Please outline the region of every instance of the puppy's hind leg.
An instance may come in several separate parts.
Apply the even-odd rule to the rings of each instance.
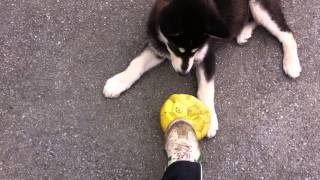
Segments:
[[[257,25],[255,21],[251,21],[247,23],[243,28],[240,33],[237,37],[237,42],[239,45],[243,45],[248,42],[248,41],[252,36],[253,32],[255,29]]]
[[[250,9],[253,17],[257,23],[262,25],[282,43],[284,55],[283,62],[283,68],[285,73],[292,78],[296,78],[300,76],[301,70],[300,62],[299,61],[296,42],[292,32],[288,26],[286,22],[283,14],[281,8],[279,0],[250,0]]]
[[[158,65],[165,60],[164,59],[164,58],[159,57],[153,53],[150,49],[151,48],[146,47],[142,53],[137,57],[131,61],[130,65],[127,68],[127,69],[120,73],[107,80],[105,85],[103,91],[104,96],[108,98],[115,98],[117,97],[123,92],[132,86],[132,84],[140,78],[145,72]]]

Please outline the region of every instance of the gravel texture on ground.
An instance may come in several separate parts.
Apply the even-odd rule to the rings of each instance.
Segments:
[[[195,76],[181,77],[176,74],[169,63],[165,63],[148,73],[136,84],[118,99],[105,99],[101,93],[106,79],[123,70],[128,64],[141,50],[146,40],[145,25],[153,0],[130,0],[126,1],[112,0],[75,0],[71,1],[57,0],[0,0],[0,179],[110,179],[155,180],[161,178],[165,165],[165,157],[163,151],[163,136],[159,122],[159,113],[161,105],[168,96],[174,93],[196,93],[196,80]],[[204,179],[304,179],[320,179],[320,123],[319,119],[320,103],[320,0],[282,0],[285,15],[296,36],[299,48],[299,54],[303,69],[302,76],[295,80],[289,79],[283,72],[281,63],[282,51],[279,42],[262,28],[258,28],[247,45],[238,47],[235,42],[223,43],[216,48],[217,68],[215,80],[216,90],[215,106],[220,122],[220,129],[215,139],[201,141],[203,159]]]

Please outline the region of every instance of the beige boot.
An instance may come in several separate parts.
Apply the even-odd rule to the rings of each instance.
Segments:
[[[201,153],[200,154],[200,149],[198,141],[195,133],[191,125],[187,122],[183,120],[176,120],[170,124],[165,134],[165,150],[167,154],[168,160],[168,166],[177,161],[182,161],[199,162]]]

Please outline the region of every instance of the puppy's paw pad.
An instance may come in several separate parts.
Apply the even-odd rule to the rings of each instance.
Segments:
[[[219,128],[218,125],[218,121],[217,116],[216,114],[212,114],[211,122],[210,127],[206,136],[207,138],[211,138],[215,136]]]
[[[119,97],[121,93],[127,89],[127,85],[120,80],[119,78],[115,77],[108,79],[104,87],[103,92],[104,96],[108,98],[114,98]]]
[[[283,68],[285,73],[292,78],[296,78],[299,77],[302,70],[301,66],[299,62],[299,60],[294,60],[296,61],[291,61],[290,63],[290,61],[286,63],[284,63]]]

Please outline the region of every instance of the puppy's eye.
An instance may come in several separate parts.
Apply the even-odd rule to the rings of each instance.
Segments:
[[[194,50],[193,48],[191,52],[194,53],[198,51],[198,48],[195,48]]]
[[[183,48],[178,48],[178,49],[181,53],[185,53],[185,49]]]

